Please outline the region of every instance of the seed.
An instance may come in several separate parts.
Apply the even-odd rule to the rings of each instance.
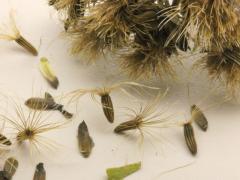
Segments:
[[[19,38],[18,38],[14,41],[24,48],[29,52],[35,56],[39,55],[38,54],[38,52],[34,46],[22,36],[20,34]]]
[[[44,168],[44,164],[42,163],[38,163],[40,164],[37,164],[33,179],[34,180],[45,180],[46,178],[46,172]]]
[[[114,129],[114,132],[118,134],[123,132],[126,131],[135,129],[140,128],[141,120],[142,119],[136,118],[133,120],[127,121],[120,124]]]
[[[113,123],[114,121],[114,113],[113,104],[111,98],[109,94],[105,94],[101,96],[101,104],[102,102],[103,111],[107,119],[110,123]]]
[[[82,121],[82,124],[81,122],[78,128],[78,142],[80,151],[84,158],[90,157],[89,156],[91,153],[93,146],[94,148],[94,143],[92,139],[89,134],[88,128],[85,122],[86,121]]]
[[[49,83],[54,89],[57,89],[59,85],[59,81],[56,75],[55,74],[55,73],[50,65],[50,64],[47,58],[43,57],[42,59],[41,57],[40,64],[40,70],[43,76]]]
[[[11,141],[5,136],[1,134],[0,135],[0,142],[1,144],[9,146],[12,145]]]
[[[203,113],[200,108],[199,109],[196,105],[192,105],[191,108],[191,112],[193,121],[195,121],[200,128],[204,131],[207,131],[208,127],[208,123],[207,119]]]
[[[7,175],[9,178],[9,180],[12,178],[16,171],[18,167],[18,162],[15,158],[11,157],[12,158],[8,158],[5,162],[3,170]]]
[[[195,140],[194,131],[194,130],[191,123],[190,122],[185,124],[184,125],[184,135],[186,143],[189,149],[192,154],[192,155],[196,155],[197,153],[197,145]]]

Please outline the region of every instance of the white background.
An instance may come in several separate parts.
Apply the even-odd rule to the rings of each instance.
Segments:
[[[38,156],[30,157],[28,153],[22,154],[14,152],[14,156],[18,159],[20,164],[14,179],[32,179],[36,163],[40,161],[44,162],[48,180],[102,180],[106,179],[105,168],[123,165],[134,162],[142,161],[142,169],[126,179],[133,180],[139,179],[146,180],[155,180],[159,179],[170,180],[208,180],[240,180],[239,163],[240,142],[239,137],[240,133],[239,106],[233,102],[220,103],[224,100],[224,87],[216,88],[207,86],[206,75],[198,71],[189,76],[187,67],[180,67],[178,71],[182,76],[176,81],[171,80],[167,81],[154,80],[150,85],[161,86],[164,90],[168,85],[170,89],[168,96],[160,103],[159,111],[169,106],[169,114],[173,114],[173,118],[180,121],[189,119],[189,104],[199,102],[204,99],[199,107],[206,110],[206,115],[209,121],[209,129],[206,133],[201,131],[195,125],[195,132],[198,145],[198,153],[197,157],[192,157],[185,144],[182,128],[175,128],[167,130],[157,129],[151,132],[153,136],[146,135],[143,145],[139,145],[139,137],[136,131],[133,136],[118,136],[113,133],[113,128],[119,123],[128,119],[123,115],[127,112],[123,107],[138,108],[137,104],[124,94],[116,91],[112,95],[116,113],[115,123],[112,125],[107,122],[103,114],[101,107],[88,96],[82,98],[77,109],[74,120],[66,127],[48,134],[51,138],[59,144],[53,153],[46,151],[49,156]],[[8,14],[11,9],[16,10],[16,21],[23,35],[33,43],[39,50],[39,57],[34,57],[24,51],[15,42],[0,41],[0,91],[4,94],[15,94],[20,104],[33,95],[43,96],[44,91],[49,91],[55,96],[75,89],[95,87],[113,83],[120,80],[125,80],[123,75],[115,71],[115,67],[111,61],[101,60],[96,65],[88,66],[83,64],[84,58],[69,56],[69,42],[60,33],[64,30],[55,11],[47,5],[47,0],[10,0],[1,0],[0,9],[0,24],[8,21]],[[76,137],[78,125],[82,120],[86,121],[95,144],[92,154],[88,159],[83,159],[78,150]],[[41,56],[48,57],[60,80],[60,88],[56,91],[51,89],[39,72],[38,65]],[[159,176],[164,172],[188,164],[192,164],[187,167]],[[191,97],[189,103],[187,94],[187,81],[190,85]],[[54,119],[63,118],[56,111],[50,118]],[[1,158],[1,165],[8,155]],[[68,108],[75,112],[75,107]]]

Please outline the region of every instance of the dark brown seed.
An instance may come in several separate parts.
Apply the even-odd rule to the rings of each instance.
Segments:
[[[139,117],[135,118],[134,120],[127,121],[120,124],[114,129],[114,132],[118,134],[123,132],[126,131],[135,129],[139,128],[141,122]]]
[[[94,143],[92,139],[89,134],[88,128],[84,120],[82,123],[81,122],[78,128],[78,141],[79,149],[81,153],[84,156],[82,157],[88,158],[91,153],[93,146],[94,148]]]
[[[203,131],[207,131],[208,127],[208,123],[207,119],[203,113],[200,108],[199,109],[196,105],[192,105],[191,108],[191,114],[194,122],[195,121],[197,124]]]
[[[36,56],[38,55],[38,52],[34,46],[23,37],[21,35],[19,38],[15,40],[16,42],[17,43],[33,55]]]
[[[184,135],[186,143],[189,149],[192,154],[192,155],[196,155],[197,153],[197,145],[195,140],[194,131],[194,130],[190,122],[185,124],[184,125]]]
[[[2,144],[8,146],[12,145],[11,141],[5,136],[1,134],[0,135],[0,144]]]
[[[15,158],[11,157],[12,158],[8,158],[5,162],[3,170],[7,175],[9,178],[10,179],[12,178],[16,171],[18,167],[18,162]]]
[[[107,119],[110,123],[113,123],[114,121],[114,113],[113,104],[111,98],[109,94],[105,94],[101,96],[101,104],[102,102],[103,111]]]
[[[33,179],[34,180],[45,180],[46,178],[46,172],[44,168],[44,164],[42,163],[38,163],[40,164],[37,164]]]

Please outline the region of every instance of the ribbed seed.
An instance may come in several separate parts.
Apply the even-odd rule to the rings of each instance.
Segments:
[[[37,164],[33,179],[34,180],[45,180],[46,178],[46,172],[44,168],[44,164],[42,163],[38,163],[40,164]]]
[[[11,179],[15,173],[18,167],[18,162],[15,158],[11,157],[12,158],[8,158],[5,162],[3,170],[10,178]]]
[[[110,123],[113,123],[114,121],[114,113],[113,104],[111,98],[109,94],[106,94],[101,96],[101,100],[103,111],[107,119]]]
[[[207,119],[203,113],[200,108],[199,109],[196,105],[192,105],[194,106],[191,106],[191,111],[192,117],[193,119],[196,123],[203,131],[207,131],[208,127],[208,123]]]
[[[124,122],[118,125],[114,130],[115,133],[121,133],[125,131],[136,129],[138,128],[140,123],[139,119],[136,118],[136,119]]]
[[[8,146],[12,145],[11,141],[8,139],[6,138],[8,137],[3,136],[5,135],[0,134],[0,143]]]
[[[184,135],[186,143],[188,147],[188,148],[192,154],[192,155],[196,155],[197,153],[197,145],[195,139],[194,130],[191,124],[192,123],[187,123],[185,124],[184,125]]]
[[[35,56],[39,55],[38,54],[38,52],[34,46],[23,37],[21,35],[19,38],[15,40],[17,43],[29,52]]]

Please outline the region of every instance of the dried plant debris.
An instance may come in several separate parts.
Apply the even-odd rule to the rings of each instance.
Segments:
[[[57,89],[59,85],[59,81],[52,68],[51,67],[49,62],[47,58],[43,57],[42,59],[41,57],[40,64],[40,70],[42,74],[44,77],[54,89]]]
[[[185,140],[189,150],[192,154],[192,155],[196,155],[197,153],[197,144],[195,139],[194,130],[192,125],[191,122],[187,122],[189,123],[185,123],[184,126],[184,134]]]
[[[2,175],[4,180],[11,180],[15,173],[18,167],[18,162],[15,158],[11,157],[9,158],[5,161],[5,162],[2,173],[1,172],[1,177],[2,179]]]
[[[202,110],[196,105],[192,105],[191,108],[191,112],[192,118],[191,116],[192,121],[196,122],[199,127],[204,131],[207,131],[208,127],[208,123],[207,119],[204,114]]]
[[[13,12],[11,12],[10,15],[10,22],[9,26],[4,26],[0,27],[0,39],[12,41],[14,41],[30,53],[35,56],[39,55],[35,47],[28,41],[22,36],[18,28],[17,28],[15,20],[13,16]]]
[[[88,158],[92,151],[93,146],[94,148],[94,143],[90,135],[89,134],[88,128],[85,122],[86,121],[82,121],[79,126],[78,129],[78,141],[79,149],[84,158]]]
[[[114,108],[111,96],[111,93],[116,90],[119,90],[129,95],[129,94],[126,89],[130,89],[132,90],[139,95],[140,88],[141,89],[146,89],[159,90],[159,88],[145,85],[134,82],[121,82],[112,85],[108,87],[102,87],[90,89],[79,89],[66,94],[65,96],[70,99],[69,101],[71,102],[78,101],[80,97],[81,97],[86,94],[90,94],[92,98],[92,99],[96,101],[96,95],[100,96],[101,100],[101,103],[103,111],[107,119],[110,123],[113,123],[114,121]]]
[[[106,170],[108,178],[108,180],[122,180],[126,177],[138,171],[139,169],[140,171],[141,166],[141,162],[136,162],[138,163],[129,164],[124,166],[113,168],[109,168]]]
[[[34,180],[46,180],[46,172],[44,168],[44,164],[42,163],[38,163],[40,164],[37,164],[33,179]]]
[[[45,92],[45,97],[43,98],[36,97],[28,98],[30,99],[26,100],[25,105],[30,108],[36,110],[43,111],[56,110],[60,112],[64,115],[65,118],[70,119],[72,118],[73,114],[68,112],[62,108],[64,107],[64,106],[60,104],[57,104],[52,96],[47,92]]]

